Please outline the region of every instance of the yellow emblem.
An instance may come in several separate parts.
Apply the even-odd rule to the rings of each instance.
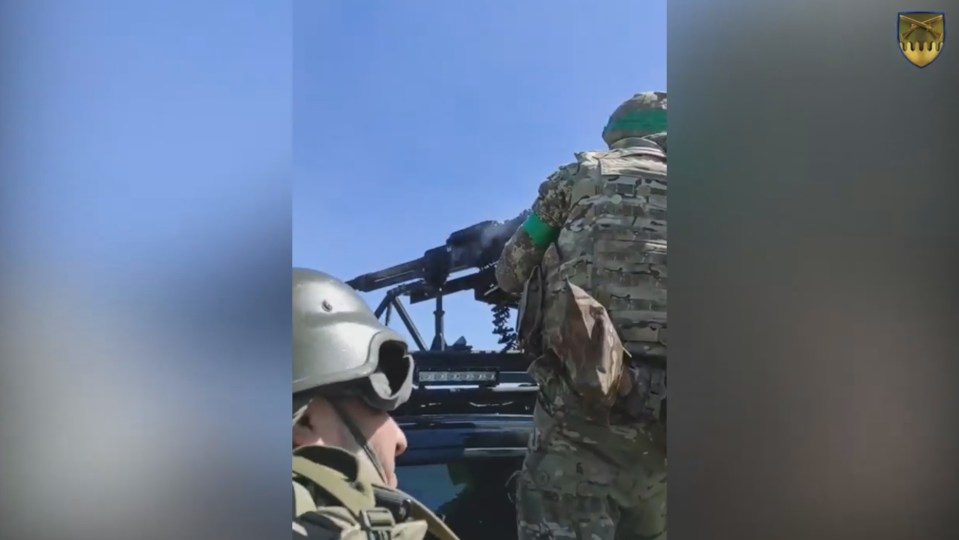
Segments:
[[[944,13],[938,12],[899,12],[898,17],[898,39],[901,51],[908,61],[921,69],[933,62],[940,54],[944,41]]]

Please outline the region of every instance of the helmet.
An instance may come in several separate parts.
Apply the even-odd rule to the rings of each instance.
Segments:
[[[408,399],[411,391],[413,374],[413,362],[404,339],[394,331],[381,323],[360,296],[348,285],[324,272],[294,267],[292,283],[293,356],[292,371],[293,411],[299,410],[312,396],[319,394],[327,396],[352,395],[361,398],[374,408],[387,411],[393,410]]]
[[[667,94],[663,92],[643,92],[635,95],[620,105],[611,115],[602,135],[605,142],[609,145],[626,138],[643,137],[655,133],[666,131]]]

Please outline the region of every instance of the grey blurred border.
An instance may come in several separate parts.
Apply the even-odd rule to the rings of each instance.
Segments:
[[[95,540],[195,538],[263,539],[290,534],[289,441],[291,241],[290,198],[290,96],[289,5],[261,0],[258,6],[214,0],[200,8],[182,0],[134,6],[115,0],[84,4],[12,1],[0,3],[0,538]],[[108,127],[94,126],[87,135],[108,151],[119,140],[148,140],[150,163],[134,163],[136,157],[109,154],[79,155],[59,126],[84,115],[63,105],[78,85],[99,111],[111,109],[94,91],[106,87],[152,96],[142,100],[146,119],[155,104],[169,115],[162,120],[183,129],[183,141],[158,140],[151,125],[113,115]],[[264,143],[248,153],[201,153],[182,142],[193,137],[195,147],[206,148],[225,128],[195,111],[199,102],[250,126],[249,137]],[[119,64],[89,56],[95,75],[65,68],[73,46],[95,33],[100,41],[141,39],[134,51],[115,51]],[[131,226],[121,192],[152,167],[168,167],[168,178],[145,191],[156,199],[129,201],[157,218]],[[169,74],[176,66],[212,60],[224,63],[221,73],[193,80]],[[100,238],[84,237],[70,230],[70,223],[95,221]],[[176,57],[168,45],[181,40],[197,44],[197,56]],[[241,85],[251,81],[274,81],[278,93],[246,91]],[[248,21],[244,28],[230,28],[230,20]],[[234,15],[255,8],[256,18]],[[49,174],[53,163],[65,174]],[[127,76],[133,65],[141,78]],[[158,98],[157,85],[168,93]]]
[[[955,108],[959,77],[958,6],[935,0],[920,4],[872,0],[777,3],[755,0],[670,0],[668,13],[670,117],[670,535],[673,540],[712,538],[763,539],[955,538],[959,444],[957,253],[959,246],[959,114]],[[941,57],[923,70],[910,65],[899,52],[895,34],[897,11],[946,11],[946,40]]]

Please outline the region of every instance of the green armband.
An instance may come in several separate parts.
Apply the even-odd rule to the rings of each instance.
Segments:
[[[531,239],[533,243],[536,247],[542,248],[547,246],[557,239],[560,229],[552,227],[545,223],[532,211],[523,224],[523,228]]]
[[[651,110],[638,110],[628,112],[606,126],[604,132],[618,131],[648,133],[650,134],[667,131],[667,111],[660,109],[653,109]]]

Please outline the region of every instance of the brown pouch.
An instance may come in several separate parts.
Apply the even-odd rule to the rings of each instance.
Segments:
[[[611,409],[620,396],[624,377],[624,362],[628,355],[605,307],[583,289],[567,280],[563,293],[565,308],[557,343],[551,344],[554,353],[562,361],[572,389],[580,396],[586,409],[596,420],[608,422]]]

